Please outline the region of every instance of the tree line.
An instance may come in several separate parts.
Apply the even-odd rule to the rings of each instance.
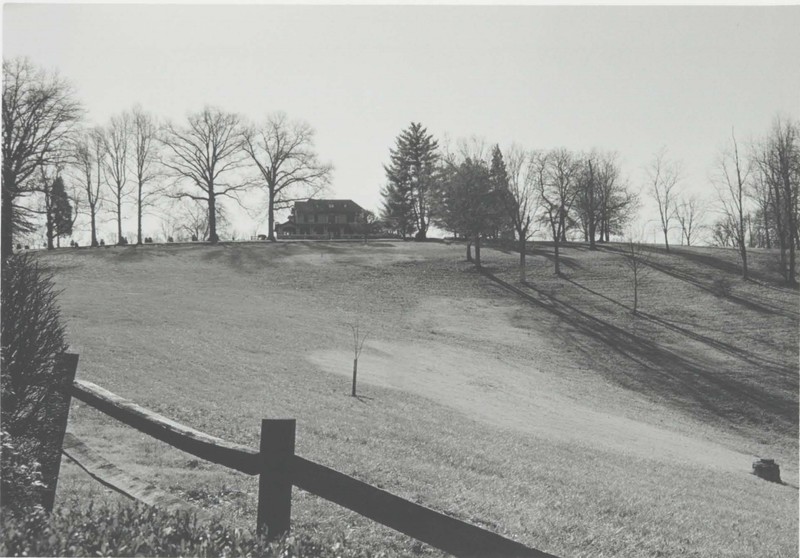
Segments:
[[[520,254],[520,277],[525,282],[525,261],[527,245],[534,233],[543,230],[553,242],[555,273],[560,274],[559,246],[567,240],[567,231],[578,231],[591,246],[610,241],[611,235],[620,234],[638,207],[638,196],[622,177],[616,154],[597,151],[578,153],[565,149],[527,151],[516,144],[504,151],[497,144],[489,148],[484,141],[476,139],[461,141],[455,149],[440,148],[437,140],[419,123],[413,123],[397,137],[395,148],[390,149],[390,162],[385,167],[387,182],[382,191],[383,199],[382,217],[386,225],[404,238],[425,239],[431,224],[467,241],[467,258],[479,267],[481,242],[485,239],[515,240]]]
[[[161,200],[183,201],[188,230],[214,243],[219,241],[218,227],[225,219],[222,199],[231,199],[241,204],[241,193],[255,189],[265,194],[263,212],[269,225],[269,240],[274,240],[274,212],[322,192],[330,183],[333,166],[320,160],[314,149],[314,132],[310,125],[279,112],[270,114],[261,122],[250,122],[235,113],[211,106],[188,115],[184,122],[165,121],[137,106],[113,116],[103,125],[87,126],[84,122],[86,112],[70,83],[55,73],[36,67],[29,59],[3,60],[3,143],[1,248],[4,255],[12,254],[15,239],[35,230],[37,219],[44,219],[47,248],[58,245],[61,237],[70,236],[80,211],[88,218],[92,246],[98,246],[98,221],[102,210],[111,214],[116,222],[116,244],[127,244],[122,228],[128,206],[134,206],[136,225],[136,244],[144,243],[142,217]]]
[[[670,158],[665,148],[657,152],[644,170],[645,180],[637,190],[623,177],[617,154],[603,151],[575,152],[564,148],[528,151],[515,144],[504,151],[496,144],[489,148],[481,139],[461,140],[455,149],[441,146],[421,123],[413,123],[398,135],[384,167],[386,177],[381,216],[383,225],[403,238],[426,239],[431,224],[467,241],[467,259],[480,266],[480,241],[488,239],[514,240],[520,255],[520,280],[525,281],[525,253],[534,233],[543,233],[553,244],[555,274],[560,274],[559,249],[570,238],[582,238],[591,249],[616,237],[631,237],[627,229],[641,207],[641,194],[646,194],[655,205],[666,251],[670,251],[670,233],[678,230],[681,244],[693,245],[705,234],[713,244],[738,248],[744,278],[748,278],[747,255],[748,247],[779,248],[781,274],[787,284],[796,284],[796,251],[800,241],[800,222],[798,218],[798,193],[800,189],[800,123],[778,117],[766,137],[751,142],[748,155],[743,154],[733,133],[729,146],[722,150],[709,183],[713,192],[711,201],[682,192],[681,184],[685,180],[681,163]]]

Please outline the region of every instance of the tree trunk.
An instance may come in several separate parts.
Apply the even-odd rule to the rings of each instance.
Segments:
[[[53,219],[49,207],[47,211],[46,222],[46,232],[47,250],[53,250],[54,248],[53,240],[54,236],[54,226]]]
[[[215,196],[213,192],[209,192],[208,205],[209,217],[208,215],[209,229],[209,237],[208,241],[213,244],[218,243],[218,236],[216,230],[216,201]]]
[[[560,272],[559,249],[559,241],[556,239],[554,242],[554,260],[555,273],[558,277],[562,274]]]
[[[356,395],[357,373],[357,368],[358,360],[356,357],[353,362],[353,372],[352,383],[351,396],[355,397]]]
[[[138,185],[137,213],[137,245],[141,245],[143,243],[142,234],[142,183],[140,178]]]
[[[95,206],[90,206],[91,231],[91,246],[96,248],[99,244],[98,243],[96,231],[97,231],[96,226],[96,210]]]
[[[633,314],[637,314],[638,308],[638,275],[637,270],[634,270],[634,299]]]
[[[268,225],[269,229],[268,236],[268,240],[274,242],[276,241],[275,233],[274,228],[274,204],[275,194],[274,189],[270,188],[269,190],[268,207]]]
[[[0,252],[2,252],[2,261],[13,254],[13,199],[8,193],[13,186],[6,183],[7,178],[4,182],[2,190],[2,205],[0,210],[1,214],[0,219]]]
[[[526,281],[526,241],[524,236],[522,234],[519,242],[520,260],[520,282],[524,284]]]
[[[663,233],[664,231],[665,248],[668,253],[670,251],[668,239],[668,230],[664,228]]]
[[[740,247],[740,253],[742,261],[742,275],[744,280],[748,279],[747,253],[744,238],[741,238],[739,243]]]
[[[117,244],[120,245],[122,244],[122,218],[121,195],[121,191],[118,187],[117,192],[117,217],[118,239]]]
[[[475,235],[475,264],[477,268],[481,268],[480,242],[480,234]]]
[[[473,261],[471,249],[471,242],[468,240],[466,244],[466,259],[469,263]]]

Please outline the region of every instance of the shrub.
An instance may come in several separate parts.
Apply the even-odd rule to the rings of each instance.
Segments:
[[[31,513],[31,508],[39,503],[40,495],[39,490],[45,486],[42,479],[40,464],[34,456],[37,449],[30,439],[19,437],[15,439],[5,430],[1,430],[0,435],[2,445],[0,452],[0,466],[2,470],[0,489],[0,499],[3,503],[3,510],[10,515]]]
[[[198,240],[198,236],[196,234],[192,234],[191,237],[191,241],[193,242],[197,242]]]
[[[34,257],[28,254],[19,254],[8,257],[3,263],[1,301],[0,342],[0,417],[3,427],[2,440],[0,498],[4,507],[20,511],[39,503],[38,490],[42,485],[38,476],[38,464],[49,427],[45,414],[48,400],[57,384],[62,380],[54,369],[55,357],[65,351],[64,329],[61,324],[52,277],[41,269]]]
[[[22,249],[22,245],[19,243],[17,243],[16,246],[16,250],[20,250]]]
[[[105,243],[103,239],[102,238],[99,242],[100,247],[101,246],[105,246]]]
[[[0,326],[0,357],[3,373],[0,377],[1,396],[0,404],[3,427],[13,436],[20,434],[39,417],[42,405],[58,379],[54,377],[53,367],[56,356],[65,351],[64,329],[60,322],[60,314],[56,302],[57,293],[54,289],[51,275],[42,270],[35,258],[28,254],[11,255],[4,263],[2,273],[2,291],[0,305],[3,311]]]
[[[120,237],[119,241],[119,245],[123,246],[128,245],[128,241],[126,237],[122,236],[124,237]]]
[[[146,237],[144,240],[144,242],[150,244],[148,243],[153,243],[153,239],[150,237]]]
[[[187,512],[166,512],[138,505],[96,506],[90,505],[83,508],[77,505],[57,508],[50,518],[40,512],[21,517],[13,517],[3,514],[1,520],[3,539],[0,543],[0,556],[161,556],[232,557],[241,556],[286,557],[352,557],[370,555],[348,547],[347,541],[343,536],[292,534],[278,542],[270,544],[250,531],[227,527],[216,520],[203,524]]]
[[[171,236],[170,235],[167,239],[168,244],[169,243],[173,243],[174,241],[173,237]]]

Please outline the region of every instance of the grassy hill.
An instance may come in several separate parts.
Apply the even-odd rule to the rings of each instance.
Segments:
[[[618,245],[591,251],[580,245],[563,249],[564,278],[553,277],[550,247],[537,244],[530,259],[527,285],[517,281],[515,252],[485,249],[483,274],[464,262],[462,244],[379,242],[154,246],[58,251],[41,257],[54,270],[72,348],[82,354],[78,375],[192,427],[256,448],[260,418],[295,417],[298,421],[297,453],[434,508],[493,529],[542,550],[565,556],[797,556],[798,292],[779,286],[770,253],[753,252],[754,282],[738,280],[735,252],[706,248],[655,250],[637,317],[630,312],[632,290]],[[255,523],[256,480],[195,460],[75,403],[70,428],[120,466],[245,527]],[[294,528],[344,530],[353,545],[392,554],[437,553],[411,540],[303,492],[294,491]],[[754,454],[778,459],[786,485],[769,484],[748,474]],[[353,323],[369,334],[359,365],[359,399],[349,397]],[[106,496],[73,467],[66,466],[61,496]]]

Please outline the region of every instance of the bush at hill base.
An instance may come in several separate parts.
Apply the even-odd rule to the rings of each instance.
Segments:
[[[271,557],[290,558],[299,557],[361,558],[376,555],[365,551],[350,548],[344,536],[324,533],[291,533],[283,539],[271,544],[251,531],[231,528],[223,525],[216,519],[203,524],[193,515],[185,511],[167,512],[140,505],[111,504],[80,506],[76,504],[57,507],[49,517],[39,509],[24,517],[0,512],[0,556],[160,556],[225,557]]]

